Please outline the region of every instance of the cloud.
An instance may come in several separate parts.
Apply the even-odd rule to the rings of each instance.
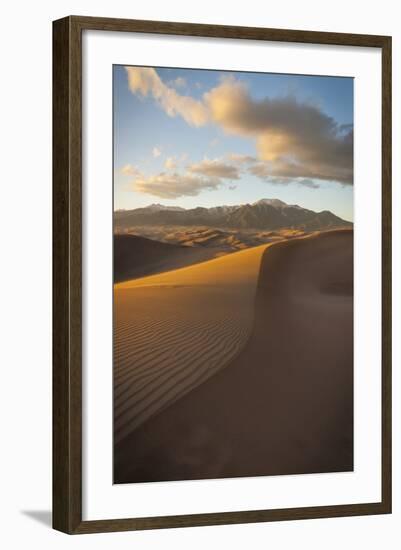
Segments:
[[[236,167],[226,163],[220,159],[205,159],[198,163],[193,163],[188,165],[184,173],[171,172],[171,170],[175,170],[177,165],[175,157],[168,157],[164,163],[166,168],[170,172],[163,172],[156,175],[152,175],[148,177],[143,175],[138,171],[133,175],[135,176],[131,184],[131,189],[137,192],[151,195],[165,199],[174,199],[185,196],[195,196],[206,190],[210,191],[215,190],[224,184],[224,180],[237,180],[241,177],[239,171]],[[228,189],[236,189],[235,184]]]
[[[223,80],[215,87],[203,94],[201,101],[181,94],[162,81],[155,70],[151,68],[126,67],[130,91],[134,93],[153,97],[164,111],[171,117],[180,116],[189,124],[197,127],[212,123],[220,127],[225,133],[248,138],[255,141],[257,155],[259,160],[268,163],[268,168],[271,177],[316,179],[336,181],[346,185],[353,185],[353,124],[339,124],[331,117],[324,113],[321,107],[297,100],[293,94],[285,97],[256,100],[252,98],[246,85],[232,77]]]
[[[267,181],[274,185],[284,185],[295,184],[312,189],[319,189],[320,185],[313,180],[306,178],[286,178],[272,177]]]
[[[161,151],[158,147],[154,147],[152,151],[152,153],[153,157],[157,158],[158,157],[161,155]]]
[[[346,184],[353,184],[353,130],[351,125],[340,125],[315,105],[300,102],[293,96],[282,98],[266,98],[262,100],[255,100],[251,98],[245,84],[230,77],[204,95],[204,99],[210,111],[212,120],[224,129],[226,133],[248,137],[255,139],[259,159],[270,163],[271,175],[286,177],[307,177],[316,179],[333,180]]]
[[[280,170],[276,170],[266,163],[258,163],[248,167],[248,172],[257,177],[268,183],[286,185],[293,183],[314,189],[320,188],[320,185],[310,178],[301,177],[297,176],[285,176],[279,175]]]
[[[202,102],[195,99],[189,96],[181,95],[173,88],[166,85],[157,74],[156,70],[152,68],[136,67],[126,67],[128,78],[129,89],[135,94],[140,94],[144,97],[151,95],[166,113],[171,117],[180,116],[189,124],[195,126],[203,126],[208,122],[209,114],[207,106]]]
[[[315,171],[306,166],[301,166],[290,161],[284,161],[278,160],[275,162],[260,162],[248,167],[248,172],[266,181],[270,181],[274,177],[277,181],[282,180],[286,182],[286,183],[292,180],[301,178],[310,180],[319,179],[323,180],[327,178],[317,176]],[[316,183],[316,188],[318,187]]]
[[[320,185],[313,180],[305,178],[300,178],[294,181],[301,186],[307,187],[311,189],[316,189],[320,188]]]
[[[178,77],[172,81],[171,80],[171,84],[177,88],[181,88],[187,86],[187,82],[185,78],[182,77]]]
[[[214,177],[233,180],[233,179],[237,180],[240,176],[237,167],[226,163],[218,159],[211,160],[205,159],[199,163],[191,164],[188,167],[188,171],[192,173],[200,174],[205,176]]]
[[[311,179],[305,178],[287,177],[272,175],[267,163],[257,162],[253,156],[239,155],[233,153],[227,156],[239,164],[239,167],[226,163],[221,159],[205,159],[198,163],[189,164],[184,174],[172,173],[177,167],[176,157],[168,157],[163,164],[169,173],[163,172],[157,175],[147,177],[136,167],[130,164],[125,165],[118,171],[122,174],[131,178],[130,188],[138,192],[148,194],[167,199],[172,199],[184,196],[195,196],[204,190],[213,190],[223,185],[224,180],[239,180],[242,173],[249,173],[268,183],[276,185],[287,185],[293,183],[314,189],[320,188],[318,184]],[[227,186],[229,190],[237,190],[237,184]],[[183,155],[184,162],[187,156]]]
[[[256,157],[250,155],[246,155],[240,154],[232,153],[228,155],[228,158],[232,161],[239,164],[246,164],[253,163],[257,162],[257,161]]]
[[[184,196],[196,196],[205,190],[215,190],[220,186],[221,182],[220,178],[204,177],[187,173],[182,175],[176,173],[172,174],[162,173],[157,175],[148,177],[138,177],[133,183],[133,187],[135,191],[148,194],[165,199],[175,199]]]
[[[174,157],[168,157],[165,161],[164,165],[167,170],[175,170],[177,166],[177,164]]]
[[[120,173],[126,176],[130,176],[131,177],[136,176],[140,174],[139,170],[134,166],[130,164],[126,164],[120,169]]]

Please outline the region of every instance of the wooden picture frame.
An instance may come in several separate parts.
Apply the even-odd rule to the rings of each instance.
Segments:
[[[391,37],[381,36],[195,24],[71,16],[53,22],[53,528],[70,534],[245,523],[391,513]],[[82,89],[81,85],[82,63],[82,34],[83,30],[95,30],[205,37],[211,37],[377,48],[381,50],[382,62],[382,450],[382,496],[379,502],[298,508],[211,513],[191,515],[82,521],[82,189],[81,184],[82,162]]]

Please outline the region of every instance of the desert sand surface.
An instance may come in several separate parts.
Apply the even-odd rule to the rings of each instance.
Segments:
[[[159,242],[176,245],[194,248],[209,249],[227,253],[233,252],[254,246],[280,241],[297,237],[311,233],[300,229],[293,229],[261,230],[218,228],[207,226],[194,226],[190,227],[174,226],[150,226],[136,226],[125,228],[122,232],[121,228],[116,228],[116,235],[135,235]]]
[[[172,270],[205,261],[217,256],[220,254],[220,250],[202,247],[191,247],[178,244],[171,244],[154,240],[137,235],[127,234],[114,234],[114,282],[118,283],[123,281],[141,277],[152,274]]]
[[[114,286],[114,437],[117,444],[144,422],[184,395],[231,362],[239,353],[246,343],[252,331],[254,311],[254,299],[262,257],[267,245],[262,245],[191,266],[150,276],[127,281]]]
[[[214,374],[172,403],[159,414],[150,417],[133,431],[125,431],[124,438],[116,441],[114,456],[114,479],[116,483],[344,471],[353,469],[353,232],[345,230],[323,233],[307,238],[282,242],[268,248],[260,247],[258,253],[263,254],[256,294],[253,330],[248,340],[248,331],[240,332],[246,345],[237,347],[226,368],[219,370],[217,364],[211,367]],[[220,333],[215,341],[199,340],[199,354],[207,354],[212,345],[219,346],[222,342]],[[130,292],[134,301],[135,287],[128,284],[115,291],[117,301]],[[194,307],[188,294],[187,307],[175,309],[174,317],[187,319],[185,311]],[[222,261],[219,281],[229,280],[235,266],[226,270]],[[129,388],[130,379],[121,364],[118,373],[124,387]],[[239,302],[224,315],[235,318],[243,306]],[[197,377],[199,358],[198,353],[189,353],[194,366],[193,375]],[[130,330],[131,319],[119,318],[120,330]],[[222,258],[233,261],[242,254],[255,253],[257,248]],[[153,282],[162,288],[167,279],[155,277]],[[168,336],[177,339],[177,350],[185,332]],[[149,285],[149,292],[158,292],[158,299],[162,299],[163,291]],[[153,327],[154,343],[158,345],[158,327]],[[211,308],[209,314],[214,319],[220,308]],[[169,369],[175,369],[177,359],[173,355]],[[117,393],[116,405],[121,408],[124,402]],[[252,257],[256,272],[260,258]],[[142,316],[145,297],[143,303],[137,306]],[[232,346],[238,340],[232,331]],[[223,309],[232,303],[229,297]],[[191,281],[188,273],[182,280]],[[205,303],[201,293],[200,303]]]

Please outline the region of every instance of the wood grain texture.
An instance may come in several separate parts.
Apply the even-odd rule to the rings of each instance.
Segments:
[[[86,521],[81,524],[74,534],[86,534],[90,533],[173,528],[219,525],[268,522],[275,521],[283,521],[307,519],[327,518],[383,514],[388,512],[382,503],[370,504],[296,508],[286,509],[264,510],[202,514],[178,516],[169,516],[145,518],[135,518],[108,520]]]
[[[209,24],[200,24],[176,22],[169,22],[91,17],[72,16],[68,18],[81,29],[161,34],[202,37],[259,40],[336,45],[371,47],[381,47],[388,37],[377,35],[350,34],[330,32],[323,32],[300,30],[277,29],[237,26],[225,26]]]
[[[388,513],[391,513],[392,505],[392,440],[391,436],[392,426],[392,375],[391,356],[392,344],[391,340],[392,334],[392,299],[391,295],[392,277],[392,192],[391,188],[392,182],[392,42],[391,37],[384,37],[382,48],[382,501]]]
[[[274,29],[100,18],[72,16],[53,22],[53,528],[71,534],[212,525],[379,514],[391,512],[391,37],[381,36],[315,32],[299,30]],[[82,125],[81,102],[81,36],[84,29],[191,36],[324,44],[382,48],[382,91],[383,99],[382,122],[382,217],[383,221],[382,244],[382,444],[382,499],[379,503],[206,514],[93,521],[82,521],[82,266],[82,234],[81,133]]]
[[[82,439],[81,424],[81,356],[82,317],[81,300],[82,277],[81,272],[81,104],[81,68],[80,33],[68,18],[54,22],[53,33],[53,527],[64,532],[72,533],[81,522],[81,443]]]

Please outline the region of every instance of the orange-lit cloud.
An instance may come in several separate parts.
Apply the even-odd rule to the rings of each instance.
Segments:
[[[245,84],[231,78],[224,81],[218,86],[205,94],[205,101],[211,112],[212,119],[222,127],[227,133],[255,138],[259,160],[268,161],[268,166],[272,176],[293,177],[305,177],[338,181],[344,184],[353,184],[353,133],[352,126],[346,127],[339,125],[316,106],[298,101],[294,96],[282,98],[267,98],[257,101],[251,98]]]
[[[228,155],[228,158],[233,162],[237,164],[251,164],[257,162],[257,161],[256,157],[250,155],[238,154],[236,153],[232,153]]]
[[[320,179],[337,181],[345,185],[353,184],[353,125],[343,126],[327,115],[317,106],[297,100],[294,96],[256,100],[251,97],[245,84],[233,78],[226,79],[203,95],[201,101],[185,95],[181,95],[173,88],[164,83],[153,68],[126,67],[130,91],[144,96],[151,95],[169,116],[181,116],[189,125],[202,126],[211,123],[218,125],[224,132],[254,140],[258,159],[264,163],[264,177]],[[252,162],[252,156],[247,161],[238,159],[237,163]]]
[[[234,166],[227,163],[219,159],[215,159],[211,160],[205,159],[199,163],[190,164],[187,168],[189,172],[211,177],[214,177],[226,179],[239,179],[239,173],[238,168]]]
[[[140,171],[134,166],[130,164],[126,164],[120,169],[120,173],[125,176],[129,176],[131,177],[136,176],[140,174]]]
[[[164,165],[167,170],[175,170],[177,166],[177,163],[174,157],[169,157],[165,160]]]
[[[216,189],[220,186],[221,182],[220,178],[205,177],[187,173],[185,174],[179,174],[175,173],[171,174],[166,173],[162,173],[157,175],[148,177],[142,176],[136,178],[133,183],[133,189],[138,192],[152,195],[165,199],[175,199],[184,196],[194,196],[199,195],[202,190],[212,190]]]
[[[137,170],[133,171],[127,169],[124,171],[125,175],[132,175],[134,176],[130,185],[134,191],[147,194],[166,199],[173,199],[185,196],[195,196],[206,190],[215,190],[223,185],[224,180],[238,180],[240,177],[240,172],[236,167],[229,164],[220,159],[205,159],[198,163],[193,163],[188,165],[184,173],[171,172],[177,166],[175,158],[170,157],[165,160],[165,167],[169,172],[164,172],[154,175],[146,176]]]
[[[230,159],[231,163],[222,158],[210,159],[206,158],[197,163],[187,164],[185,173],[176,173],[177,163],[173,156],[166,159],[164,165],[168,172],[162,172],[158,174],[149,176],[144,175],[134,166],[127,164],[120,169],[120,173],[132,177],[130,188],[137,192],[147,194],[166,199],[173,199],[185,196],[195,196],[206,190],[215,190],[225,185],[225,180],[240,180],[242,175],[250,174],[268,183],[286,185],[293,183],[314,189],[320,185],[310,178],[293,175],[289,177],[280,175],[280,166],[273,165],[273,169],[269,163],[257,161],[253,156],[231,154],[226,157]],[[228,185],[229,190],[236,189],[236,185]]]
[[[179,115],[189,124],[195,126],[201,126],[207,123],[209,115],[207,107],[201,102],[189,96],[181,95],[172,87],[167,86],[160,78],[155,69],[151,68],[137,67],[126,67],[129,87],[133,93],[138,93],[145,97],[151,95],[168,115],[172,117]]]

